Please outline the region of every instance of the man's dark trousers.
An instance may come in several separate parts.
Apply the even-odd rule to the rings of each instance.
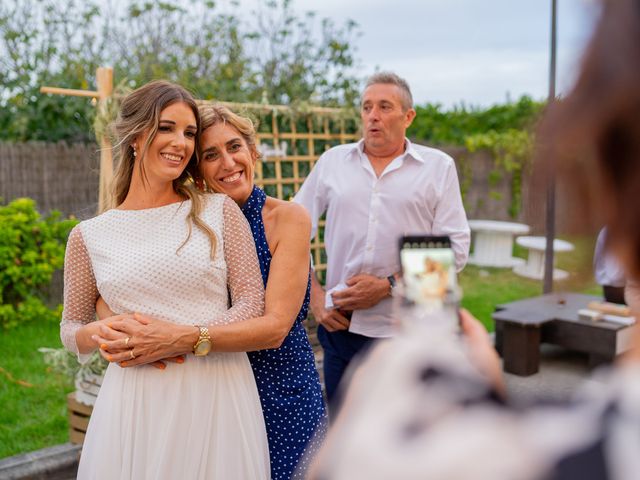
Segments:
[[[318,325],[318,339],[324,351],[323,369],[324,373],[324,379],[330,415],[334,417],[339,406],[341,394],[340,383],[345,372],[351,361],[355,356],[365,353],[375,340],[375,338],[369,337],[343,330],[332,332],[327,331],[322,325]]]

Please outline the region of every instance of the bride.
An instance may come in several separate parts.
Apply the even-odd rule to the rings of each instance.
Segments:
[[[113,362],[109,365],[91,417],[79,465],[78,479],[265,479],[269,477],[269,459],[265,426],[253,373],[246,353],[213,353],[207,326],[242,321],[262,314],[264,299],[262,281],[251,232],[241,210],[225,195],[200,195],[191,185],[191,173],[198,167],[195,146],[200,133],[198,109],[192,96],[180,86],[158,80],[141,87],[125,98],[115,128],[119,160],[114,182],[115,208],[76,226],[70,234],[65,261],[64,309],[60,335],[65,346],[82,360],[99,347],[99,332],[103,321],[95,320],[95,300],[101,295],[115,313],[137,312],[175,323],[181,338],[192,342],[194,355],[186,356],[183,366],[168,362],[164,372],[148,365],[125,369]],[[121,335],[122,348],[131,348],[131,360],[140,354],[125,333]]]

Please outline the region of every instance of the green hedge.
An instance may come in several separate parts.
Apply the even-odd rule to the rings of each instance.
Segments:
[[[531,131],[545,104],[532,100],[529,96],[524,96],[515,102],[497,105],[484,109],[473,107],[467,107],[463,104],[450,110],[444,110],[440,104],[428,104],[416,107],[417,116],[408,131],[409,136],[430,144],[441,145],[456,145],[465,146],[469,136],[491,132],[504,133],[510,130]]]
[[[63,267],[66,241],[72,227],[78,222],[74,219],[62,219],[60,212],[54,211],[44,218],[38,213],[34,200],[27,198],[19,198],[5,205],[0,204],[0,326],[5,329],[14,327],[20,323],[34,320],[56,321],[60,319],[61,305],[51,309],[47,307],[43,290],[50,284],[54,271]]]
[[[530,163],[533,150],[535,125],[542,112],[545,103],[532,100],[529,96],[523,96],[516,102],[497,105],[485,109],[469,108],[462,105],[445,112],[440,105],[429,104],[416,107],[417,115],[408,132],[409,136],[421,142],[434,145],[448,145],[463,146],[470,152],[485,150],[491,154],[494,164],[488,180],[491,186],[499,181],[507,174],[511,180],[511,202],[508,208],[509,215],[516,219],[522,208],[522,178]],[[464,175],[460,178],[463,200],[469,186],[469,179],[465,180]],[[465,171],[464,159],[460,157],[461,167]]]

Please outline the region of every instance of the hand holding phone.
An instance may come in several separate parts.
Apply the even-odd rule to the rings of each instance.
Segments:
[[[449,237],[445,236],[425,236],[403,236],[400,240],[400,260],[406,297],[411,301],[417,304],[423,304],[442,303],[450,293],[455,293],[458,288],[455,264],[455,258]]]
[[[455,256],[448,236],[413,235],[400,237],[400,262],[402,270],[403,289],[406,302],[425,314],[434,314],[434,316],[451,317],[452,329],[459,330],[459,322],[457,310],[460,294],[455,265]]]

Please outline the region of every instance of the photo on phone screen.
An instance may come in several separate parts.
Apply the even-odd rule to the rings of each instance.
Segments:
[[[454,255],[449,238],[445,236],[411,236],[402,238],[400,242],[400,256],[405,292],[407,299],[418,304],[424,304],[441,305],[446,296],[457,289],[457,280]]]

